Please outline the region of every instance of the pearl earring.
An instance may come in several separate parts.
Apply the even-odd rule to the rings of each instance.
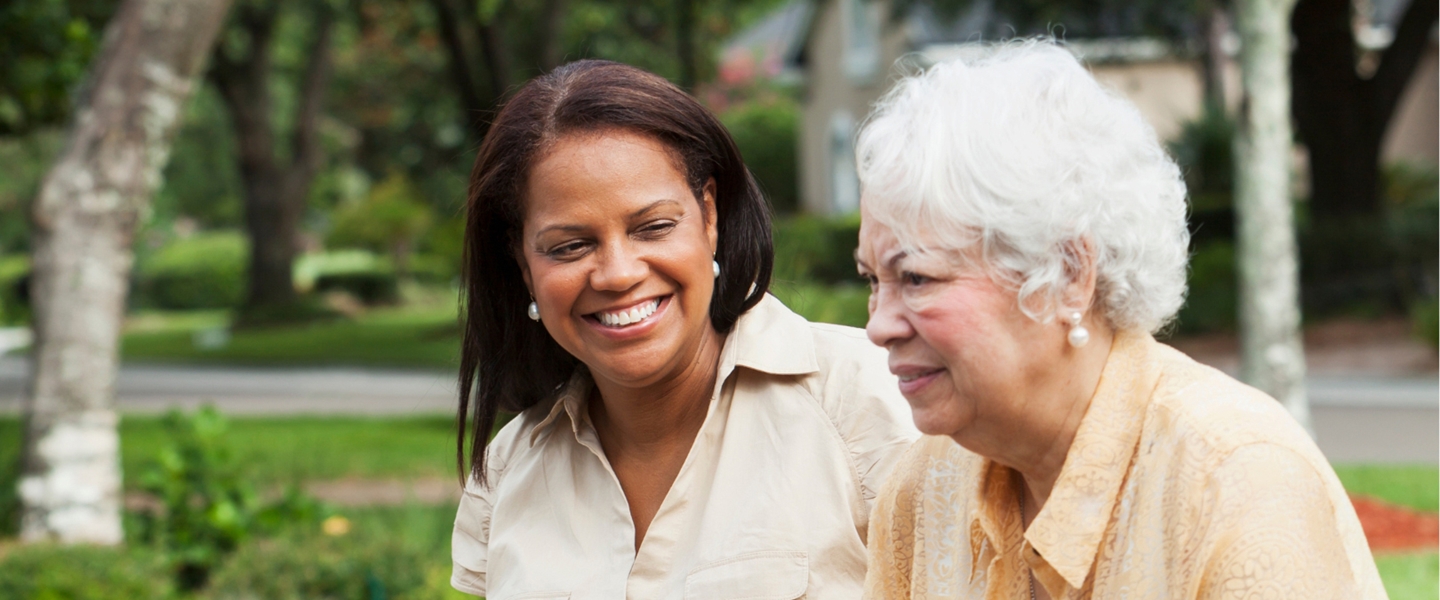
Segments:
[[[717,260],[712,260],[712,266],[713,276],[717,279],[720,275],[720,266]]]
[[[530,319],[537,322],[540,321],[540,315],[537,304],[533,301],[528,304],[527,310],[527,314]]]
[[[1087,329],[1080,324],[1082,319],[1082,313],[1078,312],[1071,312],[1069,320],[1071,325],[1067,335],[1068,343],[1075,348],[1080,348],[1084,346],[1088,343],[1090,335]]]

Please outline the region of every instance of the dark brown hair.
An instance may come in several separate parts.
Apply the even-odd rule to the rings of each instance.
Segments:
[[[710,323],[719,333],[729,333],[739,316],[755,305],[768,290],[773,261],[769,208],[728,132],[714,116],[689,95],[661,77],[633,67],[607,61],[585,60],[566,64],[526,84],[503,106],[481,144],[470,180],[462,273],[462,345],[457,422],[457,465],[463,481],[466,473],[484,483],[485,449],[499,410],[521,412],[556,394],[577,367],[577,360],[559,346],[542,326],[525,316],[530,299],[516,256],[524,216],[525,185],[531,167],[557,139],[566,134],[621,129],[651,136],[672,149],[698,202],[709,179],[716,180],[715,203],[718,237],[716,259],[722,268],[709,308]],[[466,454],[467,425],[470,451]]]

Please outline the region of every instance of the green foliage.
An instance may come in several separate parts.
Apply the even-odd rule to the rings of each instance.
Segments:
[[[248,240],[238,232],[200,233],[192,237],[174,241],[141,262],[138,269],[138,286],[143,304],[170,309],[228,308],[238,306],[244,299],[246,273],[249,259]]]
[[[868,311],[869,289],[853,284],[829,285],[831,286],[800,283],[777,282],[770,291],[790,308],[812,322],[823,322],[864,328],[868,320]]]
[[[203,229],[237,228],[242,226],[243,193],[233,131],[219,94],[211,84],[199,86],[186,108],[181,126],[170,151],[171,159],[165,167],[162,184],[152,200],[148,227],[168,231],[178,219],[189,219]]]
[[[31,225],[29,216],[33,198],[37,192],[42,178],[64,141],[60,131],[50,128],[29,133],[25,135],[8,137],[0,135],[0,215],[5,215],[0,220],[0,254],[23,254],[28,252]]]
[[[798,102],[784,95],[772,94],[766,97],[730,108],[719,117],[733,137],[745,160],[777,214],[791,214],[799,210],[798,173],[798,134],[801,110]]]
[[[23,448],[24,430],[21,421],[17,418],[0,415],[0,538],[11,537],[18,533],[21,506],[18,495],[18,483],[21,466],[20,459]]]
[[[28,299],[22,296],[22,287],[25,287],[24,281],[30,273],[30,262],[28,256],[20,255],[4,256],[0,254],[0,327],[28,323],[30,311]]]
[[[0,64],[6,68],[0,69],[0,135],[21,134],[39,127],[64,123],[71,105],[70,94],[86,74],[92,56],[98,47],[104,23],[114,9],[114,3],[95,0],[11,0],[0,6]]]
[[[79,545],[65,546],[45,544],[18,546],[0,557],[0,598],[11,600],[109,600],[114,599],[163,600],[174,596],[165,561],[159,554],[142,548],[114,548]]]
[[[1234,247],[1230,241],[1221,239],[1209,242],[1195,251],[1190,260],[1186,300],[1177,317],[1177,330],[1182,333],[1195,333],[1215,331],[1231,331],[1236,327],[1237,317],[1238,288]]]
[[[775,254],[774,280],[778,282],[812,282],[828,284],[859,282],[854,259],[854,252],[857,246],[860,221],[858,214],[839,217],[819,217],[811,215],[802,215],[776,220],[774,228]]]
[[[316,277],[315,286],[316,292],[341,291],[349,293],[368,305],[392,304],[397,301],[399,296],[397,279],[394,274],[383,270],[327,274]]]
[[[373,188],[363,201],[340,209],[335,217],[335,223],[326,242],[333,247],[361,248],[377,252],[389,253],[397,271],[403,274],[407,271],[409,257],[421,236],[430,228],[433,221],[433,210],[418,199],[417,191],[404,175],[393,174]]]
[[[1440,555],[1434,552],[1424,552],[1413,554],[1382,554],[1375,557],[1377,567],[1388,596],[1392,600],[1433,600],[1440,591]]]
[[[405,600],[426,597],[426,565],[434,561],[434,557],[400,540],[377,537],[335,537],[310,533],[284,536],[248,544],[223,568],[216,573],[213,584],[205,597],[209,600],[248,600],[258,598],[270,600],[354,599],[363,598]]]
[[[258,531],[273,531],[283,524],[312,521],[318,518],[321,508],[316,502],[291,489],[277,502],[263,505],[254,490],[236,467],[224,439],[226,420],[210,406],[189,415],[173,412],[165,417],[165,428],[170,439],[155,458],[139,475],[140,488],[158,498],[163,507],[159,513],[147,512],[140,519],[140,538],[163,550],[173,567],[177,584],[183,590],[196,590],[205,586],[213,570],[249,536]]]
[[[1183,172],[1193,213],[1231,209],[1234,184],[1233,141],[1236,128],[1235,123],[1221,106],[1208,102],[1199,118],[1185,124],[1177,138],[1169,145],[1171,153]]]

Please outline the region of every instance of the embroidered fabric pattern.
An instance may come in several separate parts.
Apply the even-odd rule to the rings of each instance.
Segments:
[[[1117,337],[1100,383],[1052,493],[1028,530],[1022,531],[1010,469],[988,461],[941,437],[924,437],[907,452],[877,503],[871,524],[866,598],[967,599],[1027,598],[1030,568],[1052,598],[1386,598],[1356,514],[1332,469],[1308,437],[1276,401],[1139,333],[1123,332]]]

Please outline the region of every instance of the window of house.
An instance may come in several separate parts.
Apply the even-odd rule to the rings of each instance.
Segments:
[[[873,83],[880,71],[880,40],[881,8],[878,3],[867,0],[843,0],[839,2],[844,31],[844,49],[843,64],[846,75],[857,83]]]

